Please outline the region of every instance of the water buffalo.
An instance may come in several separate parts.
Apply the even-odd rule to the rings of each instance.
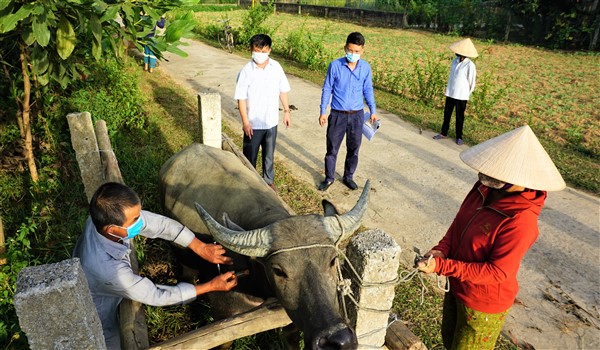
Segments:
[[[249,277],[241,278],[235,290],[227,293],[212,293],[210,300],[213,309],[220,313],[216,318],[223,317],[246,310],[260,303],[267,297],[276,296],[291,319],[304,333],[306,349],[354,349],[358,346],[355,331],[342,318],[336,292],[338,277],[336,272],[337,252],[332,246],[350,236],[359,226],[367,206],[369,187],[368,181],[355,207],[341,216],[330,202],[323,200],[324,216],[315,214],[298,216],[291,215],[284,204],[256,173],[250,170],[232,153],[199,144],[192,144],[169,159],[160,170],[160,188],[166,214],[179,221],[197,233],[210,233],[211,238],[235,253],[234,258],[236,270],[248,268],[251,272]],[[183,264],[201,271],[204,276],[210,271],[216,272],[215,267],[201,266],[203,260],[192,261],[192,256],[183,256]],[[304,247],[296,250],[286,249]]]

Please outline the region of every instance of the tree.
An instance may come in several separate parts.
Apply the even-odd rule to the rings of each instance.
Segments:
[[[156,40],[146,36],[153,30],[155,21],[168,10],[185,5],[179,0],[105,1],[98,0],[40,0],[36,1],[12,0],[0,0],[0,63],[3,67],[2,71],[12,87],[11,92],[17,106],[16,119],[25,146],[24,155],[27,161],[32,181],[37,183],[38,175],[33,146],[32,120],[41,110],[41,103],[37,103],[44,88],[66,88],[73,82],[89,75],[85,62],[107,58],[122,58],[125,52],[124,41],[133,42],[141,51],[144,44],[149,44],[158,58],[162,58],[162,52],[170,51],[180,55],[186,55],[176,46],[181,45],[180,38],[189,34],[194,25],[191,13],[178,17],[168,26],[164,37]],[[142,19],[141,13],[146,13],[146,19]]]

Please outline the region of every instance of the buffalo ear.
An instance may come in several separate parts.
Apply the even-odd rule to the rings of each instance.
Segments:
[[[336,208],[332,203],[327,200],[323,199],[322,201],[322,205],[324,210],[324,216],[333,216],[338,215],[340,214]]]
[[[224,226],[232,230],[239,231],[243,231],[245,230],[231,220],[228,215],[228,214],[224,212],[223,215],[223,220]]]

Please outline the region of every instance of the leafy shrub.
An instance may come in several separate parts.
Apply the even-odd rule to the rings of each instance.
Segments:
[[[470,103],[473,107],[475,113],[482,121],[491,114],[493,110],[498,104],[507,94],[508,85],[499,86],[496,82],[497,78],[493,72],[487,72],[477,77],[476,87],[470,99]]]
[[[445,54],[440,54],[436,56],[417,54],[413,56],[413,70],[412,74],[408,75],[409,81],[409,89],[413,95],[425,103],[436,106],[441,101],[447,81],[447,67],[446,63],[447,59]]]
[[[111,134],[123,128],[131,130],[144,128],[146,121],[146,117],[142,107],[145,102],[137,83],[138,73],[128,70],[116,61],[103,61],[91,67],[92,75],[85,85],[70,96],[68,103],[71,112],[90,112],[94,121],[101,119],[106,121],[108,130]]]
[[[309,68],[315,70],[323,70],[327,68],[328,63],[331,59],[330,55],[325,48],[323,36],[327,29],[326,27],[323,33],[319,39],[315,39],[312,33],[306,30],[304,24],[299,30],[290,32],[285,41],[282,54],[287,57],[297,62],[305,64]]]
[[[23,223],[17,232],[16,236],[8,238],[5,245],[6,251],[3,256],[6,260],[6,264],[0,266],[0,344],[7,344],[6,349],[12,344],[13,348],[26,348],[27,343],[18,325],[18,321],[13,302],[14,295],[16,291],[16,282],[19,271],[23,268],[32,265],[36,265],[40,263],[34,256],[31,247],[31,242],[29,238],[38,228],[36,223],[30,218],[27,223]]]
[[[238,43],[247,46],[251,37],[256,34],[265,34],[272,37],[276,29],[265,25],[264,23],[273,12],[273,6],[271,2],[266,5],[262,5],[258,1],[254,6],[250,7],[245,13],[242,19],[242,25],[237,36],[239,39]]]

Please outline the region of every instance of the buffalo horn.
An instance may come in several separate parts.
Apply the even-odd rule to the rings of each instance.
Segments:
[[[324,217],[324,223],[328,230],[333,241],[337,243],[346,239],[351,236],[360,225],[365,212],[366,212],[370,188],[370,181],[367,180],[360,197],[354,207],[345,214],[337,216],[328,216]]]
[[[197,211],[208,230],[215,240],[227,248],[237,253],[252,257],[265,257],[269,251],[272,240],[271,234],[269,228],[264,228],[247,231],[235,231],[221,225],[199,204],[195,202],[195,206]]]

